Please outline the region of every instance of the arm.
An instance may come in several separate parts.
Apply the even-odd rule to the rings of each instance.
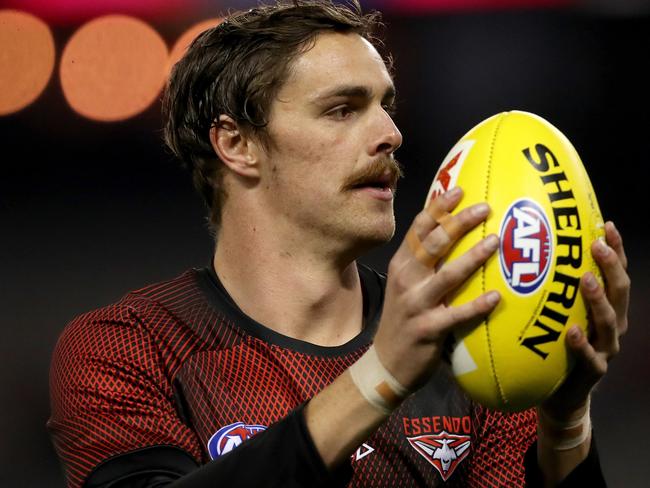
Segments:
[[[608,363],[619,351],[619,338],[626,332],[630,285],[630,280],[626,272],[627,262],[621,237],[612,222],[608,222],[605,227],[606,233],[606,242],[596,241],[592,246],[592,253],[603,273],[607,288],[602,288],[591,273],[586,273],[581,279],[581,290],[590,311],[591,340],[587,338],[576,325],[567,333],[567,345],[577,358],[577,364],[565,382],[551,398],[538,408],[539,413],[537,458],[547,486],[555,486],[588,457],[591,445],[591,427],[589,419],[589,402],[591,391],[607,371]]]
[[[408,391],[414,391],[424,383],[439,365],[445,338],[454,327],[488,314],[498,302],[499,296],[494,292],[479,296],[473,301],[458,307],[448,307],[442,302],[445,296],[471,276],[495,251],[498,241],[493,236],[480,243],[466,254],[436,270],[435,265],[446,253],[456,240],[487,217],[488,207],[479,205],[468,208],[451,217],[447,214],[460,202],[461,191],[452,191],[433,201],[428,208],[416,216],[410,231],[411,244],[405,239],[390,263],[383,311],[374,344],[381,365],[401,385]],[[308,403],[306,410],[307,425],[316,446],[327,466],[335,466],[352,453],[401,401],[400,394],[385,400],[384,409],[373,406],[360,392],[348,370]],[[420,248],[413,245],[413,235],[418,241]]]

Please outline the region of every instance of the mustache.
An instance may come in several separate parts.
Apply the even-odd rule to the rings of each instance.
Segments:
[[[402,165],[397,160],[392,157],[385,157],[373,160],[371,164],[346,178],[342,186],[342,190],[349,190],[370,183],[375,183],[387,177],[387,182],[389,187],[394,190],[398,180],[404,176]]]

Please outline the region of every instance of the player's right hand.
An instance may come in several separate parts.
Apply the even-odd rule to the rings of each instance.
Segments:
[[[498,239],[496,235],[488,236],[466,253],[453,261],[438,265],[456,241],[487,218],[490,209],[486,203],[473,205],[453,215],[449,214],[460,202],[462,191],[457,188],[446,193],[429,203],[429,207],[418,214],[414,220],[408,234],[389,264],[386,291],[382,315],[374,343],[379,359],[386,369],[407,389],[414,390],[423,385],[438,366],[446,337],[454,328],[474,321],[478,322],[493,310],[500,298],[498,292],[490,291],[467,303],[456,306],[445,305],[445,298],[468,279],[498,248]]]

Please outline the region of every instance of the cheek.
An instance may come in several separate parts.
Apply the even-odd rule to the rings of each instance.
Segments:
[[[338,189],[342,183],[356,167],[356,158],[354,143],[349,128],[326,126],[312,123],[308,120],[301,119],[282,126],[275,126],[272,135],[275,142],[275,153],[272,158],[277,165],[277,170],[273,175],[276,181],[276,185],[287,187],[285,191],[302,191],[309,189],[315,193],[329,193],[333,188]]]
[[[324,138],[310,135],[308,130],[289,138],[285,139],[286,143],[281,149],[284,169],[289,172],[300,175],[304,178],[317,180],[328,177],[334,179],[340,177],[346,170],[350,171],[354,164],[354,159],[343,151],[342,138]]]

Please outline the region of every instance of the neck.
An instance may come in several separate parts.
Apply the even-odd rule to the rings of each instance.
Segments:
[[[243,312],[255,320],[277,332],[290,337],[323,346],[334,346],[346,343],[361,331],[362,324],[363,304],[360,280],[355,261],[338,259],[329,256],[322,250],[314,250],[309,245],[309,239],[283,238],[282,229],[270,224],[271,220],[256,219],[244,225],[239,222],[227,222],[227,218],[222,221],[214,261],[214,267],[224,287]]]

